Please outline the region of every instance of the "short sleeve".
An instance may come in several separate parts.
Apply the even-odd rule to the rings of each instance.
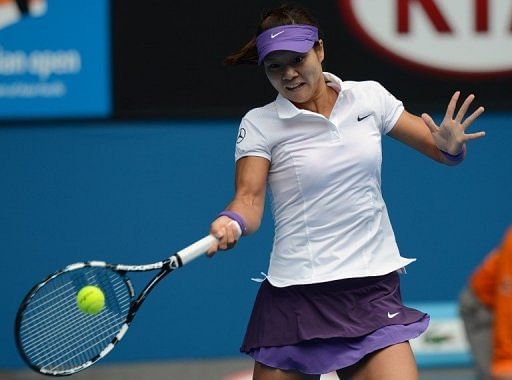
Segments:
[[[375,82],[377,86],[377,92],[380,99],[381,111],[381,133],[385,134],[389,133],[396,123],[403,112],[404,111],[404,107],[401,101],[397,99],[386,89],[379,83]]]
[[[271,153],[266,138],[260,129],[245,117],[241,121],[239,128],[236,143],[235,156],[235,160],[248,156],[256,156],[265,158],[271,161]]]

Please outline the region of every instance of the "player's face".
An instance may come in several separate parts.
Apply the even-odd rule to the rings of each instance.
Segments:
[[[307,53],[300,53],[289,51],[276,51],[269,54],[264,61],[264,66],[267,77],[274,88],[284,97],[294,103],[299,105],[307,102],[314,98],[319,90],[319,85],[324,81],[321,64],[324,58],[324,52],[321,44],[313,48]]]

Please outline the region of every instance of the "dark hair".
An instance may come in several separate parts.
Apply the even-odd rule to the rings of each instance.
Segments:
[[[258,60],[258,56],[256,44],[256,37],[264,31],[281,25],[302,24],[313,25],[319,29],[319,36],[321,39],[321,32],[317,20],[312,16],[308,10],[300,6],[288,5],[282,5],[263,14],[257,27],[255,36],[239,50],[231,54],[224,60],[224,64],[229,65],[252,64],[257,64]],[[316,41],[315,46],[319,43]]]

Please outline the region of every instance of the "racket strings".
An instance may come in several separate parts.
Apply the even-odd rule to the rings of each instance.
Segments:
[[[76,339],[80,339],[83,334],[75,328],[77,326],[81,326],[85,323],[91,324],[91,316],[81,313],[77,314],[81,317],[76,320],[72,320],[67,313],[62,313],[62,316],[65,320],[69,320],[72,327],[72,333],[70,333],[69,329],[64,328],[64,329],[56,330],[51,326],[41,333],[40,337],[48,337],[49,339],[45,342],[43,342],[45,347],[44,354],[38,353],[36,349],[32,348],[34,358],[32,360],[39,360],[51,357],[58,350],[58,346],[55,346],[53,350],[47,348],[55,343],[59,336],[66,336],[68,344],[77,344]],[[109,317],[111,318],[105,317],[109,314],[103,314],[102,318],[98,315],[94,322],[104,326],[115,318]],[[83,341],[82,344],[89,345],[95,336]],[[75,305],[72,304],[67,308],[71,310],[72,315],[76,309]],[[117,324],[113,331],[107,331],[110,335],[115,334],[117,328]],[[99,334],[103,331],[98,331],[97,334]],[[53,361],[48,364],[55,364]],[[26,346],[27,351],[30,350]],[[61,359],[60,356],[57,361]],[[60,305],[63,302],[59,302]]]
[[[37,314],[33,317],[24,319],[24,327],[31,330],[23,338],[31,342],[24,347],[26,350],[39,342],[46,337],[46,333],[51,331],[53,334],[58,333],[66,333],[66,330],[74,327],[77,322],[81,323],[84,320],[88,320],[91,316],[84,313],[76,314],[76,304],[68,302],[67,298],[70,296],[75,296],[76,292],[73,288],[69,290],[71,291],[63,293],[63,298],[50,308],[43,310],[39,310],[39,314]],[[60,314],[61,319],[65,321],[62,324],[60,319],[54,319],[52,324],[49,320],[50,314],[52,314],[55,307],[61,307],[59,314]],[[129,299],[128,294],[124,296],[120,297],[118,301],[123,302]],[[122,291],[123,284],[118,284],[115,289],[118,291]],[[59,325],[56,330],[55,325]],[[76,320],[77,317],[79,321]]]
[[[131,295],[128,287],[124,280],[117,272],[104,267],[85,267],[68,272],[65,272],[53,278],[36,291],[22,314],[19,332],[19,336],[22,348],[28,360],[35,366],[44,370],[58,372],[71,372],[75,368],[79,368],[99,355],[108,347],[123,325],[129,310],[131,299]],[[105,307],[96,315],[87,314],[79,310],[76,301],[76,296],[79,290],[86,285],[95,285],[101,288],[105,295]]]
[[[32,301],[36,303],[32,307],[31,311],[34,313],[34,317],[30,318],[26,318],[27,324],[32,318],[40,316],[35,312],[39,309],[42,308],[47,304],[55,301],[54,297],[49,298],[52,294],[56,294],[58,291],[58,297],[62,297],[68,290],[73,292],[73,288],[70,283],[66,283],[58,287],[50,292],[48,292],[43,296],[39,297],[36,301]],[[62,289],[67,288],[67,291]]]
[[[31,311],[31,316],[24,319],[24,327],[31,330],[33,334],[34,333],[41,334],[44,330],[38,330],[39,327],[44,326],[47,328],[51,325],[48,324],[49,316],[54,313],[53,309],[58,307],[61,313],[65,310],[73,310],[70,303],[68,302],[68,298],[76,294],[76,292],[73,287],[68,287],[68,291],[64,292],[59,296],[60,300],[56,301],[54,300],[52,304],[45,308],[38,306]],[[47,300],[46,304],[50,304],[51,302]],[[26,336],[28,339],[33,338],[30,336]],[[56,319],[55,322],[59,322]]]
[[[83,339],[82,332],[75,330],[76,325],[81,325],[85,323],[90,323],[90,317],[86,316],[80,319],[69,320],[66,325],[65,329],[53,330],[47,328],[47,333],[51,334],[52,337],[66,334],[68,340],[68,344],[78,343],[79,339]],[[38,360],[43,355],[39,355],[43,353],[47,356],[52,354],[53,352],[46,349],[49,340],[40,339],[46,335],[40,335],[39,339],[35,339],[25,346],[24,345],[24,350],[33,352],[32,356],[34,360]],[[107,318],[103,317],[95,321],[95,323],[100,323],[106,326],[111,324],[111,322],[115,322],[119,320],[119,316],[111,316]],[[98,333],[105,333],[105,331],[98,331]],[[56,346],[54,351],[60,347]],[[118,327],[114,323],[113,327]]]

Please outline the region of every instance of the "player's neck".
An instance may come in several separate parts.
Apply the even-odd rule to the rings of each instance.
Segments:
[[[299,108],[308,110],[322,115],[327,118],[329,118],[333,108],[338,96],[338,94],[332,87],[328,86],[322,81],[317,92],[308,102],[300,104],[294,104]]]

